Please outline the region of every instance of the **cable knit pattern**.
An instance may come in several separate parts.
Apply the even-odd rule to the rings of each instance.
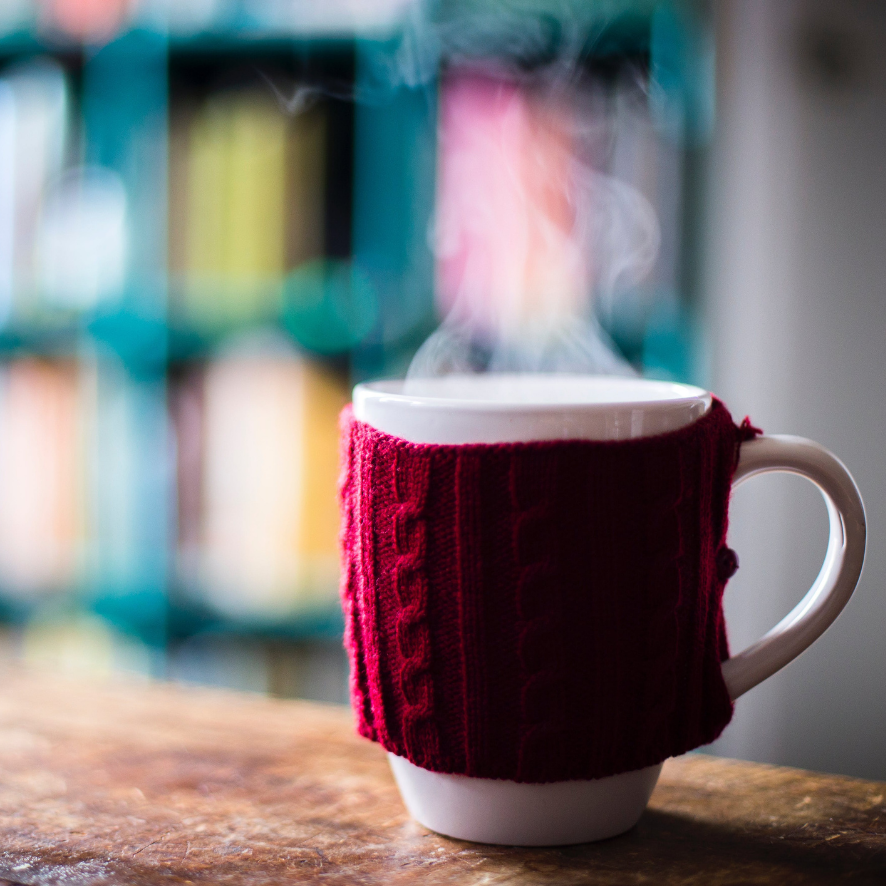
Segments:
[[[559,623],[558,588],[555,576],[556,538],[552,533],[554,522],[551,510],[554,504],[549,492],[553,485],[555,461],[548,452],[537,458],[524,458],[512,453],[509,466],[511,503],[514,511],[512,526],[513,555],[517,566],[516,595],[518,618],[518,653],[521,677],[520,696],[521,726],[518,753],[517,780],[531,772],[534,758],[547,747],[555,748],[556,736],[564,729],[557,700],[563,683],[559,678],[557,659],[549,651],[556,648]]]
[[[488,707],[488,675],[485,667],[484,644],[485,618],[483,594],[482,555],[480,544],[482,515],[477,490],[480,484],[482,462],[478,454],[461,450],[455,460],[456,525],[460,528],[456,536],[459,622],[458,626],[461,656],[462,696],[458,710],[465,725],[460,768],[467,772],[479,771],[487,754],[487,731],[482,727],[484,714]]]
[[[645,464],[644,479],[651,507],[648,512],[649,521],[646,527],[646,548],[649,552],[649,567],[656,594],[638,603],[647,607],[646,634],[642,661],[645,681],[643,704],[646,714],[645,739],[655,744],[670,727],[677,687],[675,670],[679,649],[679,608],[682,601],[682,583],[685,570],[683,559],[685,552],[683,529],[686,517],[681,508],[692,495],[682,468],[684,449],[678,448],[673,451],[673,460],[665,471],[653,461]]]
[[[398,683],[403,700],[403,734],[408,756],[412,759],[434,758],[436,754],[436,733],[431,722],[433,715],[433,686],[429,671],[431,646],[427,622],[427,581],[424,573],[427,555],[426,528],[423,516],[429,481],[429,460],[419,460],[407,468],[403,463],[409,457],[398,450],[394,455],[391,478],[397,504],[393,524],[395,556],[393,582],[398,607],[395,631],[400,662]]]
[[[727,507],[739,446],[758,432],[747,422],[737,429],[724,406],[716,399],[710,411],[691,426],[656,437],[616,442],[575,440],[491,445],[447,446],[412,444],[355,421],[349,408],[342,415],[342,598],[352,670],[351,692],[360,733],[420,766],[436,771],[536,783],[602,777],[654,764],[715,739],[732,716],[732,708],[719,667],[728,654],[721,602],[724,585],[738,560],[726,546]]]

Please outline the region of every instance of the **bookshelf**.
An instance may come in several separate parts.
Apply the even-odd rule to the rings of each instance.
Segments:
[[[76,610],[95,614],[155,650],[202,632],[283,642],[339,636],[335,544],[336,417],[350,387],[350,352],[379,314],[370,273],[397,273],[383,252],[391,242],[372,243],[372,271],[358,270],[352,232],[354,205],[364,199],[355,180],[356,120],[351,102],[322,96],[306,114],[285,114],[274,95],[306,84],[332,94],[353,92],[357,60],[356,39],[352,36],[244,36],[235,28],[188,38],[133,27],[97,48],[23,32],[0,37],[0,79],[8,87],[14,174],[35,178],[28,208],[42,222],[58,202],[57,232],[23,231],[23,197],[4,193],[16,229],[8,235],[12,277],[0,340],[3,368],[0,429],[0,458],[5,459],[4,540],[0,542],[2,619],[19,626]],[[42,100],[42,136],[52,169],[31,170],[23,105]],[[395,196],[405,192],[404,171],[389,163],[381,176]],[[126,219],[126,244],[115,243],[115,214]],[[433,132],[433,119],[425,108],[413,127]],[[370,139],[377,137],[371,112],[358,121]],[[80,291],[65,278],[77,271],[92,282]],[[432,314],[431,287],[426,284],[422,311]],[[73,237],[81,254],[64,249]]]
[[[362,4],[331,3],[323,18],[312,3],[86,3],[58,0],[38,16],[32,3],[11,4],[0,18],[0,148],[14,177],[0,175],[0,539],[0,620],[23,631],[86,614],[144,648],[148,671],[170,670],[168,651],[208,636],[215,660],[225,660],[234,640],[267,645],[279,676],[284,645],[336,639],[341,630],[336,584],[335,417],[355,380],[403,373],[416,349],[439,322],[429,232],[437,196],[439,87],[451,60],[437,58],[413,86],[390,73],[403,63],[405,2]],[[702,128],[696,64],[704,54],[692,7],[627,1],[609,4],[603,20],[587,20],[588,44],[582,64],[597,78],[612,81],[624,63],[663,71],[662,107],[684,134]],[[656,347],[685,363],[693,300],[664,295]],[[643,344],[655,340],[627,316],[603,318],[625,352],[640,363]],[[471,28],[476,4],[443,3],[429,8],[443,28],[462,18]],[[510,52],[506,31],[479,48],[493,54]],[[678,166],[692,153],[682,144],[672,150]],[[679,248],[693,252],[686,231]]]

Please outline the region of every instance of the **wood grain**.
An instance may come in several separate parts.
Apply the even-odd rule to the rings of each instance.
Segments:
[[[668,762],[647,812],[633,832],[613,840],[570,848],[533,850],[482,846],[441,838],[412,823],[404,812],[380,748],[355,736],[347,709],[299,702],[275,701],[239,694],[132,683],[88,684],[13,669],[2,676],[0,695],[0,879],[13,884],[257,884],[261,883],[388,884],[758,884],[886,883],[886,784],[692,755]]]

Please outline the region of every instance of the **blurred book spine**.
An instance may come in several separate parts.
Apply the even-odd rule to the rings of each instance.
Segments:
[[[321,108],[293,117],[286,114],[267,91],[240,91],[213,96],[195,113],[174,115],[171,153],[170,262],[180,290],[179,311],[185,321],[211,331],[245,323],[275,320],[281,313],[284,276],[287,269],[323,252],[325,119]]]
[[[0,231],[0,324],[11,319],[30,320],[40,313],[40,275],[38,246],[45,205],[52,186],[63,171],[69,139],[69,92],[66,74],[58,64],[45,58],[14,65],[0,80]]]
[[[179,579],[188,597],[227,617],[273,621],[329,607],[337,596],[337,415],[349,396],[344,378],[294,354],[261,352],[217,358],[174,387],[171,399],[179,463]]]
[[[90,542],[90,581],[87,600],[99,613],[157,646],[164,641],[167,573],[170,556],[170,494],[173,483],[165,379],[130,371],[122,360],[104,353],[98,365],[92,439],[84,469],[89,483],[94,530]]]
[[[5,364],[0,371],[0,505],[0,588],[5,597],[23,601],[77,588],[82,580],[84,545],[88,530],[85,478],[83,469],[92,376],[89,368],[72,361],[48,362],[36,359],[22,359]]]
[[[299,266],[305,262],[323,255],[325,249],[326,181],[327,131],[327,114],[323,105],[319,105],[292,118],[288,130],[286,182],[286,258],[287,270]]]

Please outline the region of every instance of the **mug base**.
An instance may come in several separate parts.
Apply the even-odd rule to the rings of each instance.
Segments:
[[[404,802],[411,816],[425,827],[445,836],[480,843],[522,846],[544,846],[567,845],[602,840],[626,832],[638,822],[658,779],[663,764],[600,779],[534,784],[440,773],[425,770],[394,754],[388,753],[389,762]]]

